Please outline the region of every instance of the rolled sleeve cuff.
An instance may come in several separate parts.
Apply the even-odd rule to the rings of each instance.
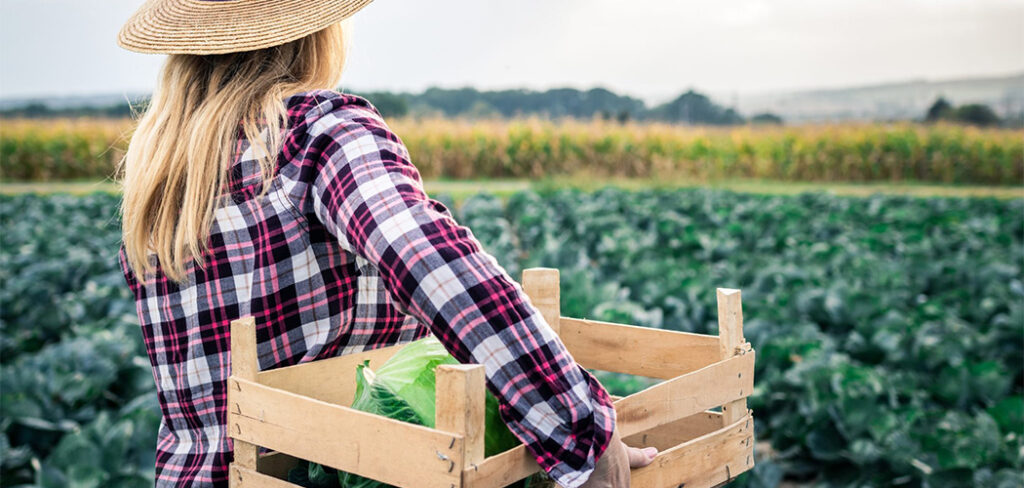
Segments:
[[[597,462],[607,449],[616,425],[616,414],[613,403],[604,388],[593,375],[580,366],[581,371],[587,379],[591,391],[594,432],[591,442],[589,455],[586,464],[578,468],[574,468],[562,460],[556,460],[546,466],[542,466],[551,478],[562,488],[577,488],[585,483],[594,471]]]

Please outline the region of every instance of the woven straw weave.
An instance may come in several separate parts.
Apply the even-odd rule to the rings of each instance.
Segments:
[[[320,30],[336,22],[340,22],[365,6],[372,0],[148,0],[124,25],[118,35],[117,42],[122,48],[143,53],[178,54],[218,54],[253,50],[283,44]]]

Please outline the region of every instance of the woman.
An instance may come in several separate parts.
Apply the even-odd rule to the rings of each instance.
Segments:
[[[226,486],[232,445],[225,432],[230,322],[242,316],[256,317],[260,368],[268,369],[412,341],[433,332],[460,362],[484,364],[489,390],[499,398],[501,416],[547,472],[563,487],[628,486],[629,466],[647,465],[655,453],[625,447],[614,430],[615,414],[605,390],[568,352],[520,288],[441,203],[429,198],[403,144],[366,99],[337,93],[347,45],[347,18],[370,0],[150,0],[123,26],[117,42],[124,48],[140,52],[169,54],[150,103],[139,122],[122,165],[122,269],[134,296],[163,414],[157,445],[157,486]]]

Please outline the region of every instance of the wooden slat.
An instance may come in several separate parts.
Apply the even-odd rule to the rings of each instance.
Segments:
[[[474,434],[473,399],[460,393],[477,390],[463,371],[438,373],[437,429],[428,429],[349,409],[353,394],[355,367],[366,358],[379,365],[403,346],[375,350],[259,373],[256,360],[255,325],[249,318],[232,325],[233,376],[229,379],[229,430],[237,451],[231,469],[231,487],[244,486],[235,479],[245,478],[244,488],[295,488],[280,479],[294,463],[294,456],[400,486],[498,488],[528,477],[540,469],[523,445],[483,460],[482,407],[478,434]],[[752,393],[755,354],[743,337],[740,291],[719,289],[719,335],[711,336],[560,317],[558,270],[533,267],[523,273],[523,288],[578,362],[585,367],[669,380],[638,393],[615,401],[619,432],[627,443],[636,447],[655,446],[661,451],[652,465],[632,471],[632,487],[651,488],[684,484],[688,488],[716,486],[753,467],[753,422],[744,398]],[[281,451],[258,459],[246,450],[258,445]],[[706,411],[721,404],[723,412]],[[248,349],[252,354],[235,354]]]
[[[530,301],[541,313],[545,320],[557,334],[560,334],[560,283],[559,270],[552,268],[529,268],[522,271],[522,286]]]
[[[587,368],[664,379],[672,378],[704,367],[720,359],[718,336],[664,330],[565,317],[560,320],[561,328],[561,338],[576,361]]]
[[[463,486],[469,488],[501,488],[532,475],[540,470],[539,466],[526,449],[523,444],[511,449],[487,458],[478,465],[468,465],[463,474]]]
[[[458,365],[441,365],[436,368],[436,396],[435,427],[439,430],[454,432],[464,437],[464,451],[463,455],[464,465],[458,465],[454,468],[460,471],[466,466],[480,463],[484,459],[485,399],[486,388],[484,366],[476,364],[460,364]]]
[[[717,294],[720,355],[721,360],[735,356],[737,347],[745,343],[743,335],[743,321],[740,290],[719,288]],[[723,422],[728,424],[744,416],[747,411],[746,397],[722,404]]]
[[[754,351],[710,365],[654,386],[615,402],[618,429],[623,438],[654,428],[751,394],[753,386]]]
[[[228,388],[233,391],[234,403],[229,404],[229,436],[297,457],[399,486],[449,488],[453,484],[458,484],[461,472],[453,468],[462,462],[463,438],[455,434],[402,422],[305,397],[249,381],[231,377],[228,381]]]
[[[636,442],[635,434],[649,434],[651,442],[659,442],[663,446],[673,446],[689,437],[694,437],[721,427],[721,413],[705,411],[737,396],[751,394],[752,382],[743,378],[752,376],[755,355],[751,352],[691,372],[616,401],[617,422],[621,437]],[[487,458],[479,466],[467,468],[463,476],[465,486],[475,488],[502,487],[529,476],[538,471],[539,467],[522,445],[501,454]],[[717,354],[717,336],[708,336],[714,340],[712,353]],[[666,439],[663,430],[668,435],[676,434],[678,440]]]
[[[697,414],[623,438],[626,444],[635,447],[653,446],[658,448],[660,457],[668,455],[665,460],[680,456],[675,453],[679,444],[696,442],[696,440],[718,431],[718,435],[726,435],[727,430],[721,427],[721,412],[704,411]],[[523,446],[521,445],[485,460],[479,466],[467,468],[463,475],[464,486],[470,488],[497,488],[504,487],[538,472],[540,468]],[[634,485],[639,488],[649,487],[674,486],[678,485]]]
[[[231,366],[231,375],[248,380],[256,380],[259,369],[257,347],[255,319],[251,317],[245,317],[232,321],[230,326]],[[257,467],[258,446],[241,440],[232,440],[233,464],[255,471]],[[229,405],[232,400],[232,392],[228,392]]]
[[[298,488],[298,485],[240,466],[232,462],[230,466],[229,479],[229,485],[233,487],[242,488]]]
[[[649,466],[631,470],[631,486],[635,488],[658,488],[684,486],[688,488],[708,488],[732,479],[753,467],[753,422],[748,410],[748,414],[718,431],[707,434],[660,453]]]
[[[296,365],[264,371],[258,374],[258,383],[331,403],[350,406],[354,398],[356,366],[369,359],[371,369],[376,369],[405,345],[394,346],[304,363]]]
[[[669,423],[647,431],[641,432],[622,439],[629,446],[640,448],[649,447],[655,447],[660,451],[665,451],[679,444],[702,436],[722,428],[722,412],[710,411],[705,411]]]

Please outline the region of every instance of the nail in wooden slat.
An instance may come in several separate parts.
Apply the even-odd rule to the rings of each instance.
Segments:
[[[232,322],[230,327],[231,363],[231,375],[245,380],[256,381],[259,370],[256,342],[256,334],[255,319],[251,317],[243,317]],[[240,467],[255,471],[257,467],[258,446],[238,439],[232,439],[233,447],[233,463]],[[235,410],[237,406],[233,401],[233,395],[229,387],[229,410]],[[236,425],[228,427],[232,429],[240,428]],[[232,477],[232,482],[236,479]],[[235,486],[231,488],[240,488]]]
[[[460,472],[466,467],[481,463],[484,459],[485,381],[484,366],[475,364],[462,364],[458,365],[441,365],[436,368],[436,398],[435,429],[461,434],[465,437],[464,446],[465,452],[463,457],[465,466],[453,466]]]

